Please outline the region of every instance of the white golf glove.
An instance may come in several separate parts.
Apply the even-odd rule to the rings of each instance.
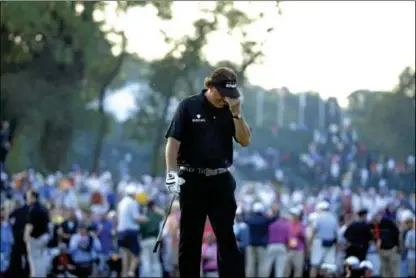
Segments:
[[[179,195],[180,191],[180,187],[185,181],[184,179],[179,177],[177,172],[171,171],[169,171],[166,176],[165,184],[168,191],[172,194]]]

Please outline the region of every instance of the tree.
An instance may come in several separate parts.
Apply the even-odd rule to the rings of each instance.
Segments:
[[[107,91],[109,86],[113,81],[116,77],[120,70],[123,62],[126,55],[126,50],[127,40],[124,34],[122,34],[122,40],[121,53],[115,62],[113,66],[107,74],[103,76],[103,81],[101,85],[99,90],[98,101],[98,111],[100,115],[100,121],[98,125],[98,131],[96,137],[96,141],[93,154],[92,172],[98,172],[99,168],[100,157],[102,150],[104,138],[107,126],[106,116],[104,109],[104,103]]]
[[[117,29],[103,30],[104,21],[97,21],[94,17],[94,12],[102,10],[107,5],[114,5],[115,10],[122,12],[132,6],[144,6],[149,4],[157,7],[160,17],[166,19],[170,17],[170,2],[117,2],[109,4],[97,1],[81,1],[75,2],[64,1],[60,2],[1,2],[1,12],[2,12],[0,29],[1,35],[1,118],[9,120],[12,124],[12,137],[30,137],[30,147],[35,155],[32,161],[39,168],[50,171],[60,169],[64,166],[74,132],[82,122],[88,120],[86,104],[98,97],[101,109],[106,89],[117,75],[123,56],[115,57],[112,53],[113,46],[120,46],[108,40],[108,35],[118,33]],[[95,156],[99,157],[104,124],[98,122],[97,145],[95,149]]]
[[[169,108],[174,98],[187,96],[196,93],[206,73],[210,71],[214,66],[233,66],[243,84],[246,71],[249,66],[258,62],[262,56],[262,44],[249,39],[244,28],[259,18],[251,18],[243,12],[235,8],[232,2],[218,1],[212,9],[205,9],[206,16],[194,22],[195,34],[187,35],[178,41],[172,41],[166,34],[166,41],[171,42],[172,48],[163,59],[151,63],[151,72],[148,78],[150,87],[154,92],[146,97],[146,107],[139,110],[135,118],[126,123],[133,132],[132,136],[140,140],[145,135],[147,139],[152,138],[153,143],[152,156],[152,174],[155,175],[161,167],[162,155],[161,148],[163,140],[163,133],[167,125]],[[207,42],[208,35],[218,30],[221,20],[227,20],[230,32],[240,32],[242,40],[241,44],[242,60],[240,64],[234,65],[227,61],[223,61],[217,65],[211,65],[205,58],[202,51]],[[144,129],[148,132],[145,134],[136,132]],[[269,27],[269,32],[273,31]],[[141,103],[145,102],[141,98]]]
[[[377,95],[377,93],[367,93],[367,100],[371,96],[372,105],[363,108],[365,112],[359,114],[352,114],[352,118],[363,141],[372,149],[393,157],[404,160],[410,154],[415,154],[415,110],[414,93],[415,79],[414,71],[410,68],[406,68],[400,75],[398,84],[392,93],[385,93]]]

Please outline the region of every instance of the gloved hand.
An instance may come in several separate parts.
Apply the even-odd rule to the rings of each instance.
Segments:
[[[168,191],[172,194],[179,195],[180,191],[180,187],[185,181],[185,180],[179,177],[177,172],[171,171],[169,171],[166,176],[165,185]]]

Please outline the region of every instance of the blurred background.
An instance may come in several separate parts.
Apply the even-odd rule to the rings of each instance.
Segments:
[[[1,12],[1,120],[9,122],[9,144],[5,163],[7,171],[16,172],[31,168],[44,172],[68,171],[75,163],[92,172],[106,169],[118,174],[124,171],[137,178],[144,174],[156,175],[164,172],[162,149],[164,145],[163,133],[179,100],[200,91],[203,79],[216,66],[230,66],[236,70],[240,78],[239,83],[244,96],[244,114],[253,129],[253,144],[246,149],[237,151],[250,156],[251,160],[270,149],[278,152],[278,157],[290,154],[293,161],[308,152],[315,133],[335,123],[344,135],[345,127],[362,143],[373,160],[382,161],[391,157],[403,162],[415,151],[414,88],[415,35],[413,2],[362,3],[292,2],[189,2],[61,1],[32,3],[2,3]],[[267,163],[260,168],[275,169],[280,166]],[[247,166],[255,162],[244,161]],[[264,178],[273,178],[265,173]]]
[[[138,202],[145,205],[150,198],[163,207],[167,200],[163,185],[164,173],[164,133],[180,99],[200,92],[205,77],[217,66],[228,66],[236,71],[244,98],[243,107],[244,115],[253,131],[252,144],[246,148],[235,147],[233,172],[238,182],[237,197],[240,207],[260,201],[270,208],[277,204],[287,208],[300,204],[307,215],[320,200],[329,200],[333,196],[350,196],[348,216],[362,209],[398,211],[403,203],[414,213],[415,207],[415,1],[346,2],[310,1],[182,1],[78,1],[48,2],[1,2],[1,104],[0,108],[1,132],[1,164],[2,200],[21,200],[26,189],[35,187],[54,215],[62,216],[67,208],[82,209],[83,217],[105,214],[113,208],[127,183],[138,185]],[[56,196],[69,190],[75,194],[59,204]],[[97,211],[90,204],[102,204]],[[342,198],[334,198],[334,203],[340,203]],[[344,215],[344,211],[336,211],[337,216]]]

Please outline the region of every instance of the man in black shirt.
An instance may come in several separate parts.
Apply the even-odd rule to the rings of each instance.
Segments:
[[[27,253],[26,246],[24,240],[24,231],[28,216],[29,212],[29,207],[27,204],[23,204],[23,206],[20,206],[13,211],[9,217],[9,221],[12,227],[13,235],[14,239],[14,243],[11,254],[11,258],[9,272],[9,277],[19,277],[24,278],[28,277],[29,271],[27,263]]]
[[[181,277],[199,277],[200,273],[202,235],[207,215],[217,236],[219,273],[221,277],[245,277],[241,253],[237,245],[233,229],[236,207],[234,192],[236,184],[234,179],[228,170],[233,161],[233,139],[242,146],[250,145],[251,131],[241,115],[240,93],[237,89],[237,80],[235,72],[228,68],[217,68],[205,82],[206,89],[199,94],[184,99],[179,105],[167,132],[166,159],[167,174],[166,185],[170,193],[179,195],[181,209],[179,255],[179,271]]]
[[[344,238],[347,240],[348,244],[346,251],[346,258],[352,256],[356,257],[361,261],[365,260],[370,242],[373,238],[369,224],[367,222],[367,217],[368,211],[365,209],[363,209],[358,212],[358,219],[349,225],[344,234]]]
[[[47,252],[46,247],[49,240],[49,215],[48,211],[39,201],[39,194],[35,191],[29,190],[26,196],[29,207],[29,213],[27,222],[25,228],[24,240],[26,244],[30,269],[30,277],[45,277],[47,273]]]
[[[400,239],[400,232],[395,222],[387,217],[383,217],[380,219],[375,219],[379,221],[375,223],[378,230],[378,236],[376,240],[376,245],[380,258],[380,267],[382,277],[399,277],[400,269],[400,257],[399,253]]]

